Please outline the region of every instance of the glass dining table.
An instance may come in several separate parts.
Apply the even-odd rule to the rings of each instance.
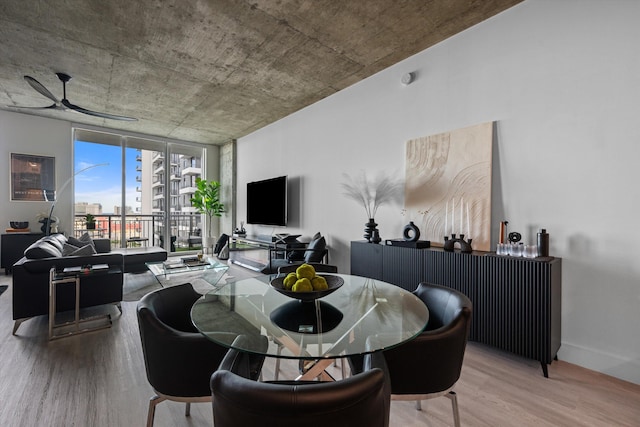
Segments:
[[[305,370],[297,379],[307,379],[320,377],[324,380],[334,379],[324,369],[333,363],[333,359],[365,354],[392,348],[412,339],[422,332],[427,325],[429,313],[424,303],[412,293],[392,284],[359,276],[335,274],[345,282],[340,288],[325,297],[311,301],[302,301],[282,294],[269,284],[273,276],[261,276],[219,285],[199,299],[192,308],[191,317],[194,326],[207,338],[223,346],[244,352],[279,358],[297,359],[305,361]],[[236,340],[241,335],[244,339]]]

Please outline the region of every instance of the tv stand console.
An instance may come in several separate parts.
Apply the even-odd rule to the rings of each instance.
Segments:
[[[249,269],[255,271],[259,271],[265,266],[268,261],[268,254],[270,249],[274,243],[270,236],[242,236],[234,235],[230,236],[229,251],[229,262]]]
[[[462,253],[458,251],[448,252],[441,248],[417,249],[376,244],[355,240],[351,245],[351,273],[392,283],[411,291],[422,281],[445,286],[458,290],[468,296],[474,305],[469,339],[536,360],[540,361],[544,376],[548,377],[547,365],[557,358],[561,336],[561,259],[550,257],[530,259],[501,256],[485,252]]]
[[[244,236],[240,236],[234,235],[230,237],[231,242],[230,249],[233,250],[242,250],[243,248],[239,246],[243,244],[248,246],[263,248],[268,249],[275,243],[272,237],[268,235]]]
[[[289,245],[300,235],[294,235],[284,234],[279,237],[268,235],[242,236],[234,235],[230,237],[230,243],[229,247],[230,253],[230,262],[255,271],[261,271],[269,262],[271,256],[281,257],[285,255]]]

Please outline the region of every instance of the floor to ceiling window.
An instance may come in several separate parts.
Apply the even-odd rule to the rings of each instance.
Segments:
[[[202,176],[203,147],[164,142],[148,139],[82,129],[74,129],[74,161],[76,173],[74,181],[75,215],[74,234],[87,232],[100,237],[108,237],[114,247],[131,247],[153,245],[161,246],[172,252],[200,250],[202,230],[201,217],[191,206],[190,198],[195,186],[195,179]],[[95,217],[95,226],[90,226],[87,220],[87,213]]]

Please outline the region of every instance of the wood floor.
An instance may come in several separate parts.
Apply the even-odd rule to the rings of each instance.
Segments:
[[[47,325],[44,316],[22,323],[17,336],[12,336],[11,288],[0,297],[0,426],[144,426],[151,389],[146,379],[135,313],[136,302],[122,302],[123,313],[120,317],[116,308],[108,308],[115,320],[112,328],[50,342],[46,339]],[[560,361],[550,366],[548,379],[543,378],[538,362],[523,359],[470,342],[467,350],[462,376],[456,388],[463,426],[640,426],[640,386],[625,382]],[[423,411],[415,411],[413,402],[392,402],[391,425],[395,427],[427,426],[434,427],[453,425],[450,403],[445,397],[423,403]],[[165,401],[157,407],[155,426],[213,426],[211,404],[193,404],[190,417],[184,417],[184,405]],[[273,378],[273,360],[267,360],[264,371],[265,378]],[[296,367],[292,364],[283,363],[284,376],[293,375]],[[238,267],[232,267],[230,273],[240,278],[247,273]],[[0,284],[10,284],[10,276],[0,276]]]

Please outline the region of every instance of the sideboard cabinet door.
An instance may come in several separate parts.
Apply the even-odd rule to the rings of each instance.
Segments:
[[[507,350],[519,355],[540,361],[544,374],[548,377],[547,366],[556,356],[560,346],[561,330],[561,260],[557,258],[550,261],[543,261],[493,256],[483,256],[479,263],[477,290],[477,296],[474,304],[475,340],[499,348]]]
[[[420,249],[407,248],[395,246],[383,246],[382,269],[382,280],[386,282],[395,284],[404,289],[410,291],[414,291],[417,287],[419,283],[426,280],[424,265],[424,251]]]
[[[351,241],[351,274],[359,276],[382,280],[383,276],[382,259],[382,251],[384,246],[379,244],[371,243],[364,241]]]

